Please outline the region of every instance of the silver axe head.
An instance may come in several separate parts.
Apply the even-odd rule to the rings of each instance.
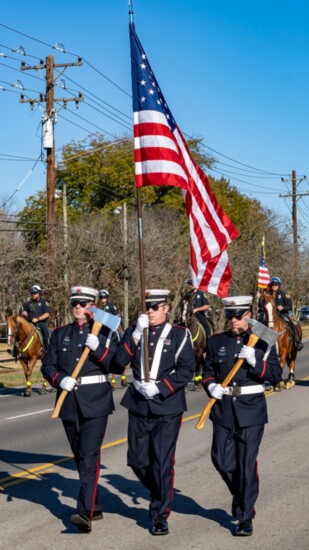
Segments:
[[[113,331],[117,330],[121,321],[120,317],[109,313],[95,307],[90,307],[86,309],[90,311],[93,313],[93,319]]]
[[[267,343],[270,347],[275,345],[278,338],[280,334],[277,332],[271,329],[254,319],[250,318],[246,320],[248,321],[248,323],[251,327],[253,333],[255,334],[260,338]]]

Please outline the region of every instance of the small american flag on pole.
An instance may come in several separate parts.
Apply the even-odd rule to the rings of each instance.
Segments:
[[[191,257],[191,271],[194,286],[223,297],[227,295],[231,277],[231,272],[226,251],[229,243],[238,236],[238,231],[218,203],[209,185],[207,177],[191,156],[185,140],[180,131],[168,106],[135,31],[134,24],[130,23],[131,62],[132,76],[134,123],[135,175],[137,188],[154,184],[182,187],[187,214],[189,219],[191,243],[190,247]]]
[[[270,276],[268,268],[266,261],[265,246],[265,240],[263,236],[261,250],[258,275],[258,288],[267,288],[267,287],[270,282]]]

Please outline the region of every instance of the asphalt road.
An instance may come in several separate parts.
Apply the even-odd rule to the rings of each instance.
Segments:
[[[124,390],[119,384],[115,392],[116,413],[110,417],[101,460],[100,489],[104,507],[104,521],[94,522],[91,534],[80,534],[70,523],[70,515],[74,511],[78,486],[78,479],[60,420],[50,420],[54,399],[53,393],[41,397],[36,391],[31,398],[24,398],[20,390],[0,390],[0,427],[1,439],[0,462],[0,502],[1,526],[0,547],[29,550],[34,548],[63,550],[73,544],[74,549],[84,548],[86,544],[89,549],[104,548],[124,550],[175,548],[179,550],[213,550],[227,546],[232,550],[244,546],[249,549],[309,550],[308,510],[309,506],[309,471],[308,464],[309,448],[308,429],[309,407],[309,343],[305,342],[305,347],[299,355],[296,372],[297,384],[293,389],[267,395],[269,418],[259,456],[260,494],[257,502],[253,536],[244,540],[231,536],[230,495],[210,461],[212,426],[208,419],[202,431],[196,431],[194,427],[200,412],[206,402],[206,394],[202,391],[187,391],[188,410],[185,414],[177,448],[175,474],[175,494],[169,524],[171,533],[165,537],[154,537],[149,533],[148,504],[147,494],[126,464],[126,444],[127,412],[118,404]]]

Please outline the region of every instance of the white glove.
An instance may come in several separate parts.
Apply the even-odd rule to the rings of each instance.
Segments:
[[[85,342],[85,346],[87,346],[90,350],[94,351],[98,348],[99,344],[99,340],[97,336],[93,334],[89,333],[91,334],[88,334]]]
[[[60,388],[69,392],[72,391],[76,384],[76,380],[71,377],[67,376],[65,378],[64,377],[60,383]]]
[[[238,355],[239,358],[244,359],[245,359],[248,364],[249,364],[253,367],[255,367],[256,363],[255,352],[254,348],[246,345],[243,345]]]
[[[132,334],[133,338],[139,341],[141,339],[143,332],[144,329],[149,327],[149,319],[147,314],[141,313],[143,314],[140,314],[137,320],[137,323],[134,331]]]
[[[207,389],[212,397],[218,400],[221,400],[223,396],[226,392],[225,388],[223,388],[221,384],[217,383],[210,383]]]
[[[147,399],[151,399],[156,395],[160,393],[159,389],[156,384],[148,382],[149,383],[144,383],[139,389],[140,393]]]

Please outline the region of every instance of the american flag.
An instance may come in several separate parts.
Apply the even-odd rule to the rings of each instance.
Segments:
[[[268,267],[266,261],[265,249],[264,238],[263,238],[260,257],[258,276],[258,288],[266,288],[270,282],[271,281],[269,272]]]
[[[178,186],[182,188],[190,227],[191,247],[191,272],[194,286],[223,297],[227,295],[231,277],[231,273],[226,250],[230,242],[238,236],[238,231],[218,203],[209,185],[207,176],[192,158],[185,140],[168,106],[135,31],[134,24],[130,23],[131,62],[132,76],[134,123],[135,175],[137,187],[156,185]]]

